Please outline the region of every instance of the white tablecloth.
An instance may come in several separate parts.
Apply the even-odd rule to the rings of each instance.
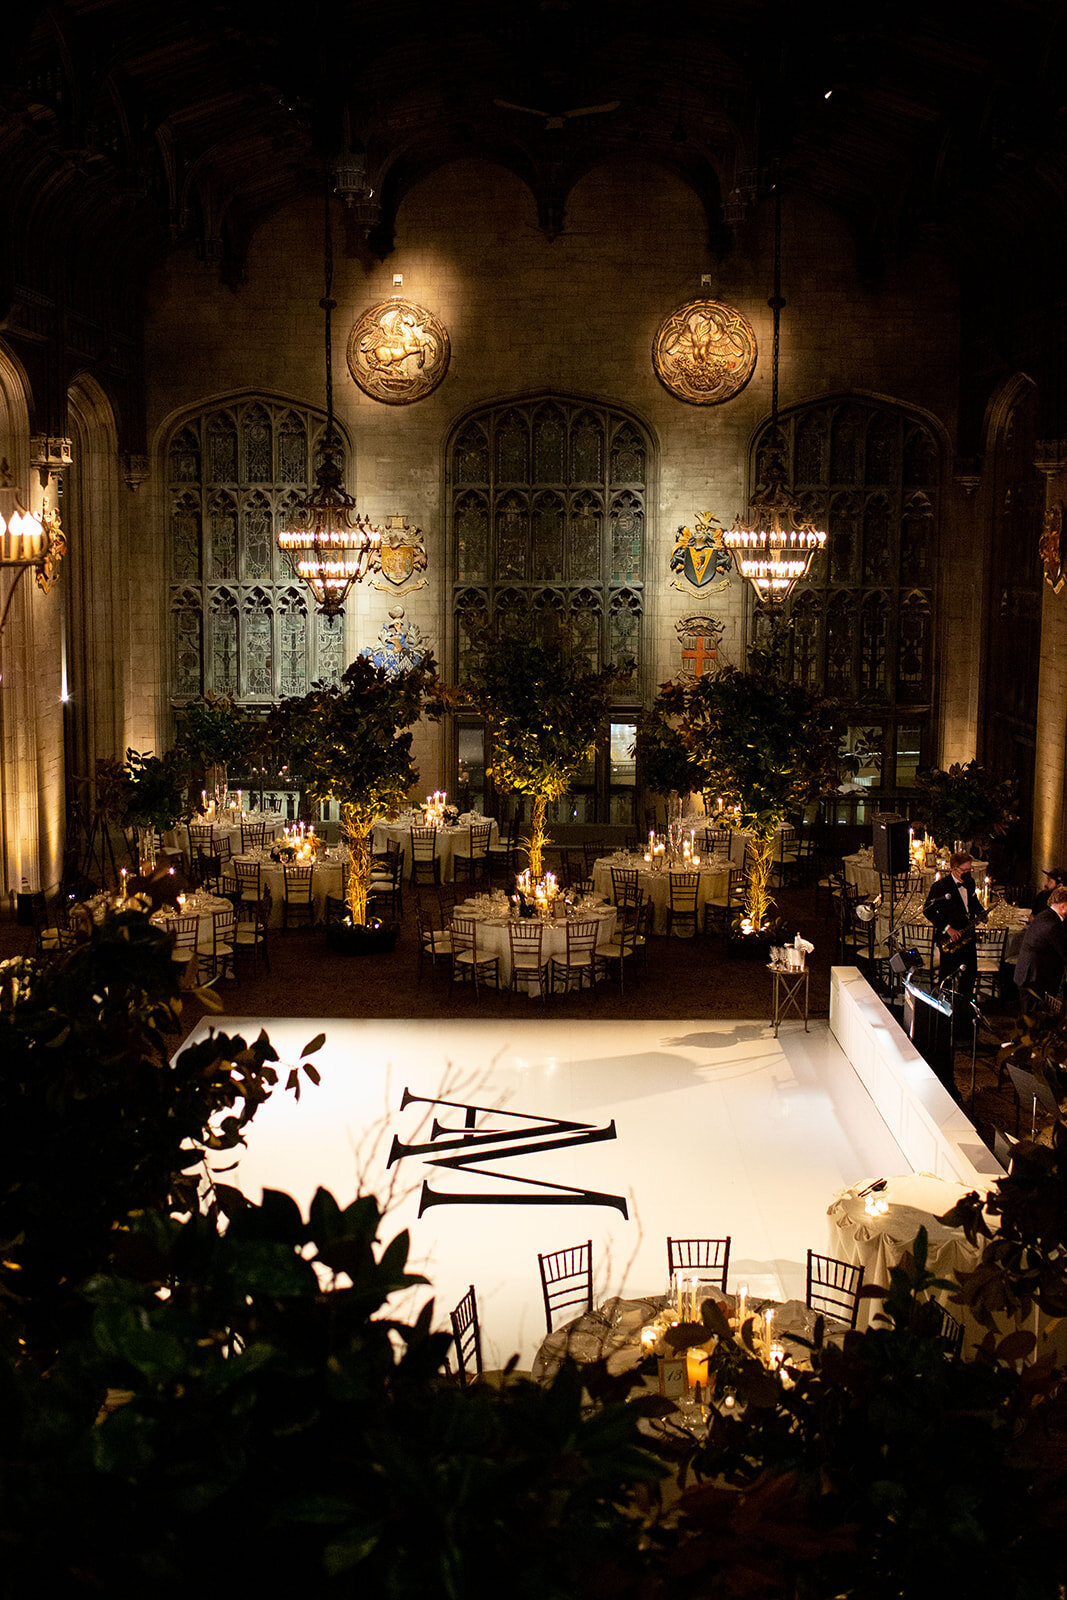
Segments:
[[[327,895],[339,897],[343,894],[345,879],[345,862],[330,856],[323,856],[320,851],[320,858],[315,863],[312,881],[312,898],[317,920],[323,920]],[[283,922],[284,886],[283,863],[270,861],[269,855],[254,851],[232,858],[236,861],[259,864],[261,871],[261,882],[271,893],[270,927],[281,927]],[[224,874],[224,883],[231,883],[236,890],[236,874],[226,870]]]
[[[612,896],[613,888],[611,874],[612,867],[638,870],[637,884],[647,898],[651,899],[653,906],[653,930],[657,935],[666,933],[669,893],[668,870],[652,871],[647,868],[642,855],[603,857],[594,862],[592,877],[594,892],[605,900]],[[697,895],[698,927],[706,900],[725,895],[728,882],[729,864],[719,859],[707,865],[701,857]]]
[[[457,847],[469,848],[471,822],[453,827],[438,827],[436,838],[437,857],[440,863],[440,878],[442,882],[452,882],[454,878],[454,856]],[[393,822],[380,819],[373,826],[372,846],[375,853],[384,853],[387,841],[399,842],[403,848],[405,863],[404,876],[410,876],[410,830],[413,825],[421,826],[421,819],[403,819]],[[473,825],[491,823],[490,845],[496,844],[500,835],[496,819],[476,817]]]
[[[499,913],[486,913],[482,900],[475,900],[456,907],[456,913],[463,917],[472,917],[478,923],[477,950],[479,959],[497,956],[500,962],[500,979],[502,988],[510,984],[512,971],[509,933],[510,917]],[[546,923],[542,945],[542,957],[547,960],[553,955],[564,957],[566,952],[566,919],[561,916],[558,920]],[[575,916],[576,921],[600,920],[602,926],[598,946],[610,940],[614,930],[616,915],[614,905],[601,905],[580,909]]]
[[[242,835],[240,821],[225,821],[217,822],[205,821],[197,825],[211,827],[211,842],[229,841],[232,854],[240,853],[242,846]],[[189,828],[184,824],[162,835],[164,847],[180,849],[186,860],[196,856],[196,848],[192,841]],[[259,812],[245,815],[244,822],[247,827],[263,823],[267,840],[279,835],[286,824],[284,817]]]
[[[830,1233],[829,1254],[864,1267],[864,1285],[889,1286],[889,1272],[911,1248],[920,1226],[926,1228],[929,1241],[927,1268],[938,1277],[954,1278],[960,1270],[972,1270],[980,1257],[979,1247],[969,1244],[961,1230],[950,1228],[937,1220],[970,1190],[967,1186],[926,1174],[912,1173],[889,1178],[886,1189],[875,1197],[888,1202],[889,1210],[881,1215],[868,1215],[865,1198],[857,1195],[867,1184],[857,1184],[835,1196],[828,1210]],[[878,1301],[862,1300],[857,1325],[864,1328],[881,1305]],[[958,1321],[967,1321],[960,1306],[954,1305],[947,1290],[936,1296]]]
[[[881,876],[874,866],[873,849],[867,848],[842,858],[846,883],[857,888],[861,897],[875,898],[881,890]],[[972,862],[973,873],[980,890],[987,871],[988,862],[976,860]],[[935,868],[924,868],[921,872],[921,878],[925,889],[929,889],[939,874]]]

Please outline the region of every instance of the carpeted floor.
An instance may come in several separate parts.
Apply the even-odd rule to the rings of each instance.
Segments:
[[[495,1019],[551,1017],[565,1023],[576,1018],[627,1019],[703,1018],[770,1019],[771,977],[763,964],[738,955],[713,938],[654,937],[650,942],[647,977],[628,978],[622,995],[616,982],[603,982],[596,996],[587,991],[560,995],[543,1002],[535,997],[461,985],[451,989],[446,972],[426,970],[418,984],[414,892],[407,889],[400,933],[394,953],[351,958],[329,950],[322,928],[269,932],[270,970],[219,985],[226,1013],[248,1016]],[[956,1055],[957,1091],[983,1137],[991,1142],[993,1129],[1015,1130],[1017,1109],[1010,1084],[998,1090],[995,1057],[999,1038],[1009,1037],[1010,1011],[988,1007],[990,1029],[980,1031],[974,1103],[970,1109],[972,1053],[969,1044]],[[798,928],[815,947],[808,959],[810,1016],[828,1015],[830,969],[835,957],[835,925],[815,912],[812,891],[801,888],[777,891],[778,909],[787,928]],[[31,951],[32,930],[0,923],[0,958]],[[184,1000],[179,1044],[206,1014],[191,994]],[[782,1027],[795,1029],[800,1023],[789,1019]],[[1029,1111],[1022,1118],[1029,1133]]]

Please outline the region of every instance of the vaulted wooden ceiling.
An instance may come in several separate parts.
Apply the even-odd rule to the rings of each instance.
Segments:
[[[410,187],[443,162],[475,154],[505,164],[531,187],[546,234],[564,231],[569,188],[594,163],[629,150],[684,177],[705,205],[710,250],[728,252],[732,228],[779,162],[789,184],[838,210],[852,230],[861,274],[872,276],[916,239],[935,240],[962,260],[975,251],[1009,251],[1020,237],[1062,243],[1067,181],[1067,107],[1063,7],[1053,0],[988,0],[983,6],[879,0],[817,6],[773,0],[373,0],[62,0],[47,6],[22,2],[8,26],[0,86],[0,221],[14,278],[19,239],[115,251],[147,267],[172,243],[189,239],[236,278],[251,235],[280,205],[322,186],[324,163],[343,146],[364,151],[374,198],[365,208],[371,249],[387,253],[397,208]]]

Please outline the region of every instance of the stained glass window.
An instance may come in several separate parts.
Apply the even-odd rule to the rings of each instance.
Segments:
[[[839,700],[857,721],[867,718],[867,708],[877,708],[878,737],[884,741],[876,766],[890,786],[913,768],[897,761],[898,730],[906,728],[909,751],[918,739],[929,759],[934,683],[933,629],[941,452],[927,424],[898,406],[852,397],[801,407],[779,420],[785,460],[798,496],[817,523],[828,528],[828,550],[797,589],[787,607],[792,677]],[[754,472],[765,456],[768,429],[755,441]]]
[[[318,411],[283,404],[263,396],[213,406],[181,422],[167,444],[169,567],[171,575],[171,695],[177,703],[207,693],[230,693],[244,703],[263,705],[286,695],[301,695],[315,681],[337,682],[344,667],[343,619],[320,618],[275,551],[275,531],[289,518],[293,502],[308,493],[324,418]]]
[[[569,615],[581,650],[597,663],[613,659],[618,648],[639,662],[644,609],[648,440],[635,420],[616,410],[553,397],[480,410],[459,423],[450,446],[448,465],[453,562],[456,668],[460,673],[469,651],[469,629],[463,617],[474,609],[491,621],[505,614]],[[624,604],[612,603],[625,590]]]

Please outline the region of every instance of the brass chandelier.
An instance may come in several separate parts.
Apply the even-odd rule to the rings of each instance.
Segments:
[[[307,584],[323,616],[341,615],[350,588],[379,565],[382,531],[357,512],[355,498],[346,492],[343,483],[343,446],[334,424],[333,407],[331,318],[336,303],[331,296],[333,267],[329,180],[327,176],[324,230],[324,295],[319,303],[325,316],[326,427],[319,449],[315,488],[294,506],[289,524],[277,534],[277,545],[289,562],[290,570]]]
[[[785,303],[781,295],[781,178],[775,181],[774,252],[774,287],[769,302],[773,315],[772,372],[772,404],[767,449],[761,478],[745,512],[738,514],[730,530],[724,533],[724,542],[731,551],[739,573],[751,583],[762,606],[772,608],[782,605],[799,579],[807,576],[814,556],[824,548],[827,536],[802,510],[787,483],[784,442],[778,427],[780,316]]]

